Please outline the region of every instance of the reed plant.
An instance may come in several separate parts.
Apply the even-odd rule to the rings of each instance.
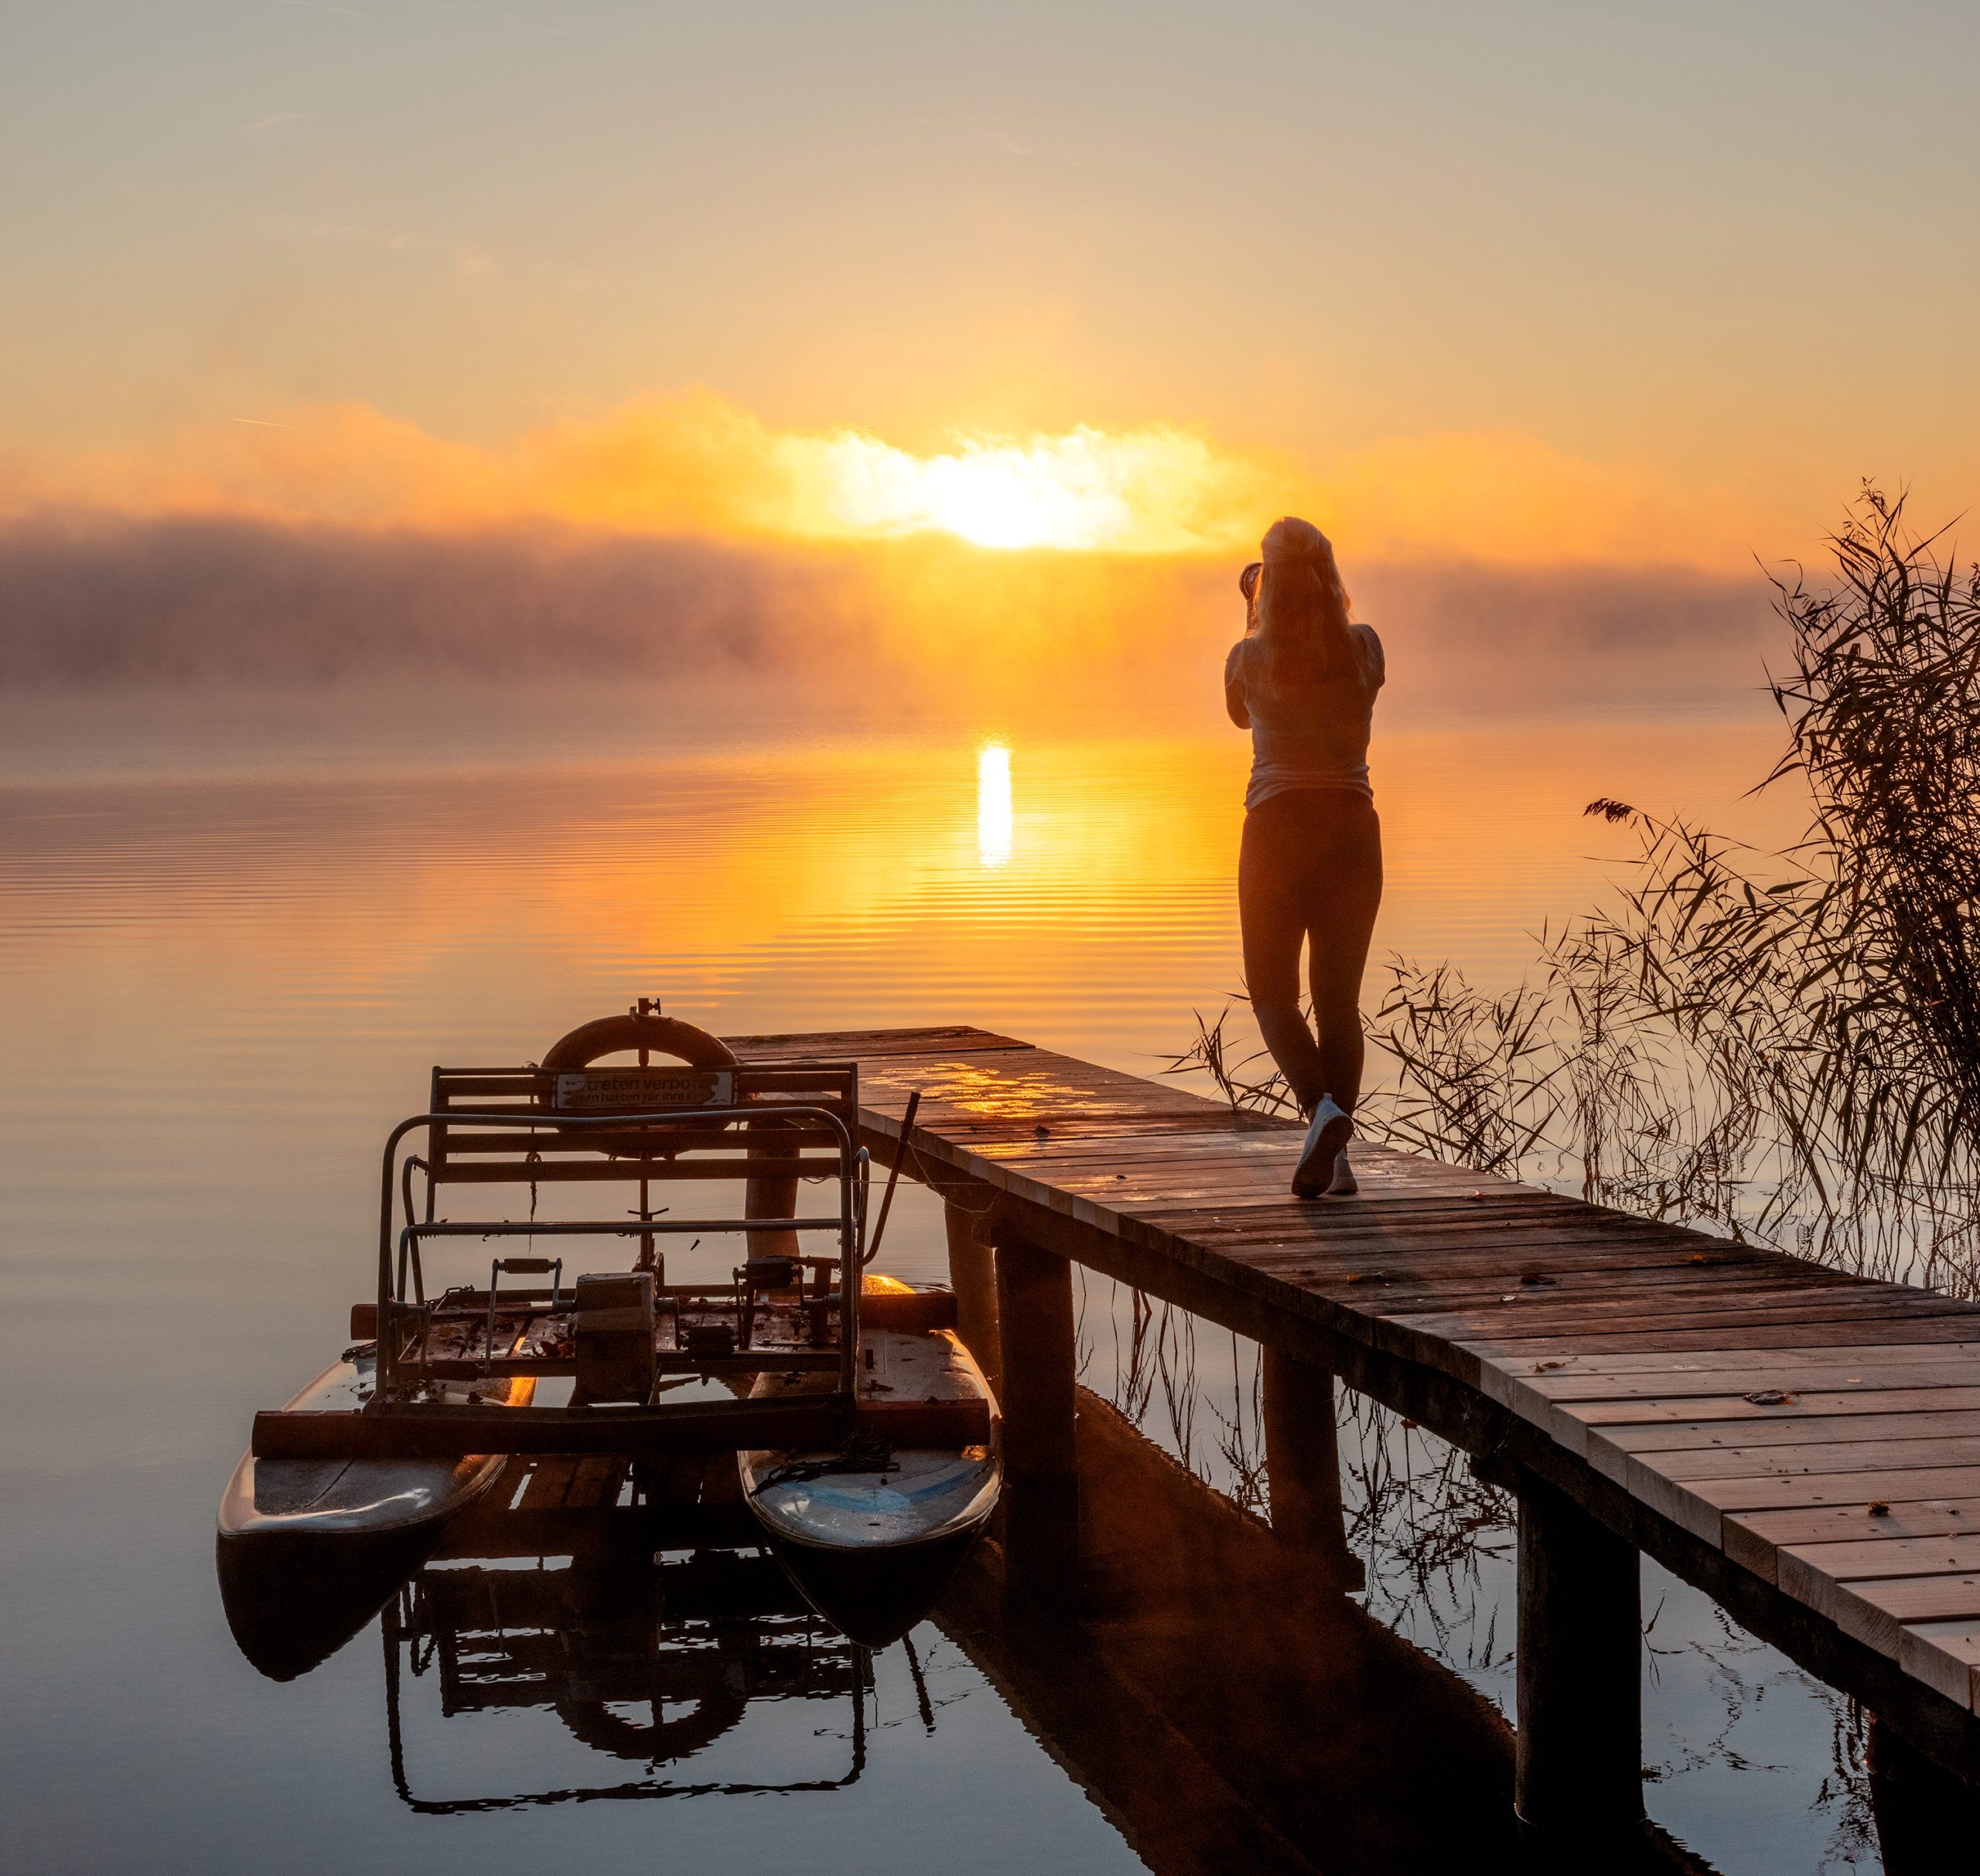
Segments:
[[[1842,1268],[1980,1294],[1980,565],[1959,571],[1939,534],[1921,537],[1907,524],[1903,503],[1867,487],[1846,526],[1831,540],[1832,575],[1775,582],[1790,663],[1769,685],[1788,733],[1780,759],[1756,787],[1804,792],[1807,831],[1787,850],[1765,852],[1604,796],[1586,812],[1635,834],[1637,851],[1604,904],[1541,935],[1528,981],[1508,993],[1481,991],[1455,965],[1392,959],[1367,1025],[1380,1076],[1357,1114],[1363,1131],[1387,1143],[1492,1173],[1538,1181],[1645,1216],[1791,1247]],[[1266,1057],[1244,1037],[1241,999],[1233,999],[1170,1066],[1207,1073],[1237,1107],[1291,1112],[1293,1103]]]

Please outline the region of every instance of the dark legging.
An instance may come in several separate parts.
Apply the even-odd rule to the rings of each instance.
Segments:
[[[1350,1112],[1358,1099],[1364,1056],[1359,1006],[1360,982],[1383,888],[1380,824],[1372,800],[1348,790],[1313,789],[1275,794],[1247,812],[1241,848],[1239,891],[1245,977],[1262,1039],[1303,1110],[1309,1111],[1323,1094]],[[1317,1037],[1299,1009],[1302,944],[1309,945],[1309,977]]]

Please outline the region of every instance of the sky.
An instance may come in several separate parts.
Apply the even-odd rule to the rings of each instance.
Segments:
[[[1961,510],[1980,486],[1980,117],[1971,104],[1980,15],[1971,5],[1794,4],[1029,5],[618,4],[618,0],[9,0],[0,20],[0,515],[239,513],[341,526],[485,529],[534,519],[607,529],[807,541],[946,532],[987,547],[1228,555],[1285,508],[1306,509],[1352,557],[1732,568],[1811,551],[1864,476],[1913,486],[1935,514]]]

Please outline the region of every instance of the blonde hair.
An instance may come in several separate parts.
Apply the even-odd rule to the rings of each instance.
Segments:
[[[1287,516],[1274,523],[1261,541],[1262,568],[1257,591],[1258,636],[1264,653],[1268,681],[1275,686],[1324,681],[1352,675],[1357,668],[1349,628],[1349,599],[1340,577],[1331,544],[1313,524]]]

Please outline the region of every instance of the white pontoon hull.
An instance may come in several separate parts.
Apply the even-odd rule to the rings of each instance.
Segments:
[[[432,1459],[258,1461],[244,1455],[224,1493],[219,1514],[219,1534],[227,1541],[291,1537],[378,1537],[412,1530],[451,1517],[491,1487],[506,1462],[501,1455]],[[371,1397],[376,1359],[367,1352],[346,1356],[288,1403],[288,1410],[318,1411],[357,1409]],[[525,1405],[533,1393],[533,1382],[497,1380],[473,1387],[463,1384],[436,1390],[442,1398]]]
[[[1001,1493],[1002,1461],[994,1399],[978,1366],[952,1332],[937,1330],[919,1334],[870,1331],[863,1336],[860,1397],[876,1401],[985,1400],[992,1402],[992,1438],[986,1445],[956,1450],[903,1449],[892,1452],[890,1468],[848,1469],[842,1455],[785,1451],[748,1451],[739,1455],[743,1496],[766,1530],[780,1542],[808,1549],[848,1554],[892,1550],[967,1538],[987,1522]],[[758,1377],[753,1397],[831,1390],[836,1378],[830,1375],[767,1373]]]

